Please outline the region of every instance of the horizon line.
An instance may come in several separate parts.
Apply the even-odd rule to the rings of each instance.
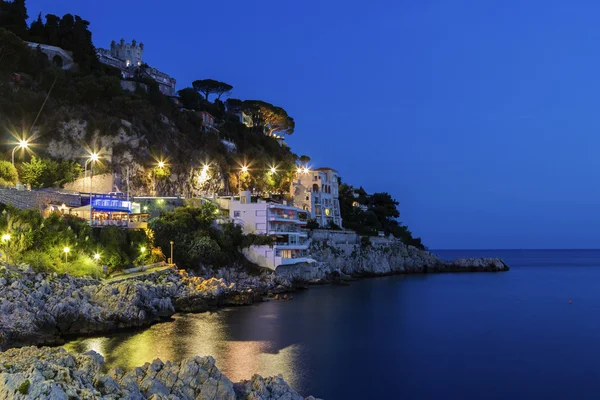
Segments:
[[[582,250],[590,251],[588,250],[600,251],[600,248],[484,248],[476,249],[462,248],[458,249],[428,249],[428,251],[584,251]]]

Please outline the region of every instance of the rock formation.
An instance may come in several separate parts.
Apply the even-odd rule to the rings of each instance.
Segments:
[[[79,355],[71,354],[61,348],[47,348],[26,347],[19,349],[12,349],[0,354],[0,399],[26,399],[30,400],[45,399],[101,399],[105,400],[124,399],[138,400],[145,399],[179,399],[234,400],[238,399],[265,400],[277,399],[302,400],[303,398],[280,377],[266,378],[255,376],[249,381],[234,384],[218,370],[212,357],[195,357],[184,360],[178,363],[164,362],[158,359],[128,372],[114,368],[106,374],[102,373],[104,360],[102,356],[92,351]],[[311,396],[305,400],[316,400]]]
[[[314,282],[347,276],[352,277],[379,276],[399,274],[438,272],[476,272],[483,271],[487,272],[506,271],[510,268],[499,258],[461,258],[449,262],[442,260],[430,252],[421,250],[411,246],[407,246],[398,241],[391,241],[385,245],[372,245],[364,247],[360,245],[330,245],[319,242],[314,242],[311,247],[311,257],[320,262],[311,264],[289,265],[277,267],[276,274],[296,282]]]

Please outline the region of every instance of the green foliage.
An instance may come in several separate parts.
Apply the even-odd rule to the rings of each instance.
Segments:
[[[33,188],[57,187],[61,187],[65,184],[73,181],[83,172],[80,164],[72,160],[68,161],[63,160],[59,161],[47,158],[40,158],[33,156],[30,162],[24,162],[21,166],[21,182],[30,184]]]
[[[202,265],[220,266],[244,261],[240,249],[255,244],[273,243],[271,239],[253,235],[245,236],[240,227],[228,222],[218,227],[215,223],[215,217],[218,213],[217,207],[209,202],[197,207],[180,207],[171,212],[164,213],[161,217],[151,220],[150,224],[154,233],[156,245],[162,249],[170,249],[170,242],[174,241],[174,255],[175,261],[181,268],[192,268]]]
[[[26,395],[30,392],[29,391],[31,385],[31,383],[29,380],[25,380],[18,388],[17,391],[22,395]]]
[[[17,182],[18,178],[18,174],[16,169],[11,162],[5,161],[0,161],[0,186],[14,186]]]
[[[362,188],[354,188],[353,186],[343,183],[340,178],[339,183],[339,192],[340,210],[343,217],[343,224],[344,228],[353,230],[362,235],[375,236],[382,230],[387,235],[391,234],[395,237],[401,239],[403,243],[422,249],[424,248],[420,238],[415,238],[407,227],[401,224],[398,220],[400,216],[398,209],[399,203],[388,193],[375,193],[370,195]],[[366,207],[366,211],[362,209],[361,206]]]
[[[113,227],[92,230],[85,220],[69,215],[51,214],[45,219],[37,210],[20,210],[8,205],[0,215],[0,234],[10,234],[10,240],[0,242],[0,247],[11,263],[28,263],[37,271],[68,273],[75,275],[97,275],[100,266],[92,257],[97,253],[101,255],[100,263],[110,266],[113,270],[152,260],[150,250],[142,257],[140,247],[152,248],[151,240],[145,231],[137,230],[126,230]],[[66,247],[70,249],[66,258],[64,250]]]

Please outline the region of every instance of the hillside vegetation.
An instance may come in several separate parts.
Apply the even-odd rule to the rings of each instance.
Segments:
[[[297,164],[309,160],[307,156],[299,157],[285,144],[280,144],[280,138],[295,133],[296,121],[281,107],[262,100],[243,100],[230,97],[234,88],[229,84],[210,79],[198,79],[179,91],[176,98],[164,97],[157,85],[146,73],[147,65],[140,66],[133,79],[136,89],[133,93],[122,89],[119,71],[102,64],[97,59],[88,20],[70,14],[38,16],[31,25],[27,24],[27,10],[24,0],[0,1],[0,129],[12,134],[15,142],[22,138],[33,138],[35,159],[30,153],[18,151],[16,161],[21,181],[36,187],[60,186],[82,174],[81,167],[91,152],[98,151],[103,157],[95,172],[113,172],[117,184],[123,191],[125,176],[129,174],[131,191],[135,194],[148,194],[154,188],[162,195],[197,196],[211,191],[221,194],[236,192],[238,187],[265,194],[287,193],[294,178]],[[380,231],[393,234],[407,243],[422,247],[420,239],[414,239],[408,229],[398,222],[399,214],[396,201],[384,193],[369,195],[369,211],[358,210],[349,197],[344,199],[345,188],[340,195],[345,228],[355,229],[365,235],[373,235]],[[51,60],[38,49],[28,46],[24,40],[57,46],[72,52],[77,67],[69,71],[62,70],[57,60]],[[217,129],[207,129],[202,122],[201,111],[209,112],[215,119]],[[237,114],[241,112],[251,116],[253,123],[249,126],[242,124]],[[4,160],[10,160],[13,145],[4,147]],[[168,167],[157,170],[158,161],[164,161]],[[240,172],[243,165],[250,167],[247,173]]]

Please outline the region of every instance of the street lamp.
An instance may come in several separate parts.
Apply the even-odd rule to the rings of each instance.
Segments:
[[[153,173],[153,183],[154,195],[157,195],[156,186],[156,170],[154,167],[152,171]],[[166,165],[165,161],[161,160],[157,162],[157,167],[162,170],[164,169]]]
[[[9,234],[3,234],[1,238],[2,242],[6,244],[6,261],[7,265],[9,263],[8,246],[8,242],[10,241],[11,237],[11,235]]]
[[[275,167],[271,167],[270,170],[271,173],[274,174],[278,171],[277,170]]]
[[[247,173],[248,171],[248,167],[244,165],[241,169],[239,174],[238,185],[238,191],[241,196],[241,177],[242,173]]]
[[[88,160],[86,160],[84,167],[84,183],[85,181],[85,177],[87,173],[87,167],[88,163],[91,163],[90,168],[90,226],[94,225],[93,224],[93,220],[92,216],[93,210],[93,188],[92,184],[93,176],[93,167],[94,163],[98,161],[100,157],[99,154],[94,152],[95,153],[90,154],[90,156]]]
[[[12,163],[13,167],[15,163],[14,159],[16,149],[26,149],[28,146],[28,141],[26,140],[20,140],[18,145],[13,149],[12,154]]]
[[[67,265],[68,261],[68,253],[70,252],[70,248],[68,247],[64,247],[63,251],[65,254],[65,262]],[[66,266],[67,272],[68,274],[68,265]]]
[[[96,263],[98,263],[101,257],[99,253],[95,253],[93,257]],[[96,269],[97,274],[97,278],[99,281],[100,277],[100,270],[98,266]]]
[[[173,252],[174,241],[170,241],[171,257],[171,265],[174,265]]]

